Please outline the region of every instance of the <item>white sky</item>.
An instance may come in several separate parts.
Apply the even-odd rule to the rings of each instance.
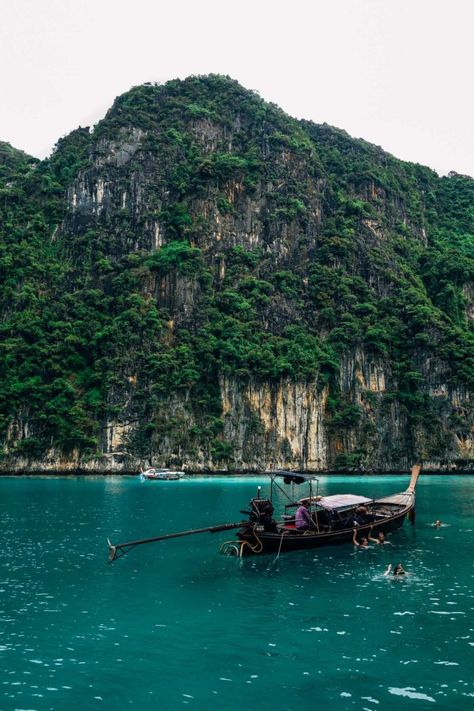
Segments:
[[[451,170],[474,176],[474,137],[473,58],[474,0],[233,0],[19,0],[0,0],[0,139],[41,158],[49,154],[56,140],[79,125],[91,125],[103,116],[115,97],[137,84],[211,72],[231,75],[246,87],[258,91],[264,99],[277,103],[292,116],[330,123],[377,144],[398,157],[427,165],[444,174]]]

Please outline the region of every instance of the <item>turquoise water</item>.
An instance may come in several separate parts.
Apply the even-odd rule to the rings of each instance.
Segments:
[[[139,547],[112,565],[107,564],[106,536],[116,542],[241,518],[239,511],[255,493],[257,479],[197,479],[174,482],[141,482],[134,478],[0,478],[2,545],[0,556],[0,709],[161,709],[297,711],[308,710],[474,709],[474,560],[473,477],[422,477],[418,484],[417,523],[391,535],[392,545],[355,552],[352,545],[286,554],[277,561],[271,556],[239,560],[218,555],[218,547],[233,533],[207,534]],[[407,477],[333,478],[320,479],[320,492],[383,495],[405,488]],[[402,581],[382,576],[387,563],[402,561],[410,575]],[[439,517],[448,525],[438,530],[428,524]]]

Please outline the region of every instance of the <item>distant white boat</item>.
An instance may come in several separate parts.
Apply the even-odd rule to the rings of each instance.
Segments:
[[[145,471],[141,472],[140,476],[142,479],[153,480],[158,480],[162,481],[167,480],[179,480],[185,476],[185,472],[172,470],[165,468],[150,468]]]

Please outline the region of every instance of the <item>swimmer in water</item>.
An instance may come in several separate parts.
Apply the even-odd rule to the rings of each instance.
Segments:
[[[355,528],[353,530],[353,544],[358,547],[361,548],[368,548],[369,546],[369,542],[367,538],[362,536],[360,544],[357,540],[356,536],[357,532]]]
[[[438,528],[442,526],[442,522],[440,520],[436,520],[434,524],[435,527]]]
[[[382,545],[389,544],[391,545],[389,541],[385,538],[385,534],[381,531],[377,534],[377,537],[375,538],[370,535],[369,534],[368,540],[373,542],[377,544],[378,545]]]
[[[401,563],[397,563],[397,564],[393,570],[392,569],[392,564],[389,564],[383,576],[387,576],[391,574],[394,576],[402,576],[406,574],[406,572],[403,567]]]

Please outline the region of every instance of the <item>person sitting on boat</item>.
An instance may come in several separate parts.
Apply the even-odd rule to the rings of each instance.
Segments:
[[[300,505],[297,509],[295,516],[295,523],[296,529],[300,531],[311,530],[315,528],[311,515],[309,511],[309,501],[305,500],[307,501],[302,501]]]
[[[360,542],[357,541],[357,531],[354,527],[353,532],[353,544],[358,547],[361,548],[368,548],[369,546],[369,542],[367,538],[368,537],[362,537]]]
[[[354,516],[356,524],[362,525],[370,522],[374,520],[374,516],[365,505],[359,505],[355,510]]]

